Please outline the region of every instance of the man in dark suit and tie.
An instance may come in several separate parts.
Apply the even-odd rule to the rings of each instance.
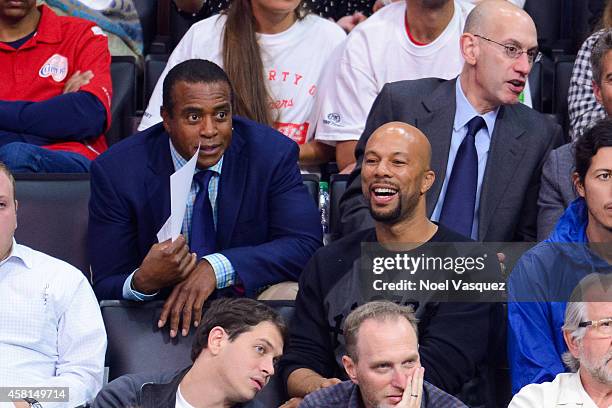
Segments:
[[[158,325],[170,320],[171,337],[178,333],[178,321],[182,319],[182,333],[186,335],[192,320],[197,327],[204,301],[212,294],[254,296],[265,287],[285,281],[296,281],[304,265],[321,243],[321,229],[316,206],[303,184],[298,165],[298,148],[296,144],[269,127],[232,115],[232,87],[223,70],[209,61],[190,60],[175,66],[164,81],[162,114],[163,122],[118,143],[92,164],[89,233],[89,250],[94,288],[99,299],[126,299],[143,301],[168,296]],[[157,243],[156,235],[170,214],[170,175],[184,165],[197,151],[198,155],[181,234],[177,240]]]
[[[468,16],[460,44],[465,63],[459,78],[449,81],[431,78],[390,83],[382,89],[371,109],[364,132],[356,148],[357,165],[349,180],[349,186],[340,204],[342,235],[373,225],[362,195],[360,175],[365,144],[373,131],[382,124],[393,121],[401,121],[412,124],[428,135],[432,148],[432,170],[439,176],[428,193],[427,216],[464,235],[480,241],[531,241],[536,239],[537,200],[542,164],[549,151],[562,143],[561,128],[526,106],[517,103],[538,52],[536,27],[530,17],[521,9],[505,1],[494,0],[480,3]]]

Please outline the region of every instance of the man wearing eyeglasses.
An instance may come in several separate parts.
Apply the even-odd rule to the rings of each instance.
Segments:
[[[531,384],[524,387],[511,401],[509,408],[572,407],[591,408],[612,406],[612,275],[590,274],[582,280],[572,295],[572,301],[568,303],[565,315],[565,322],[562,329],[565,342],[569,351],[563,355],[563,360],[572,373],[559,373],[553,381],[540,384]]]
[[[460,42],[460,49],[465,62],[459,78],[448,81],[434,78],[388,83],[381,91],[372,107],[363,133],[356,149],[357,165],[349,180],[349,186],[340,205],[343,234],[368,227],[371,223],[361,192],[360,174],[365,145],[371,133],[383,123],[401,121],[414,125],[427,135],[432,146],[432,170],[439,175],[428,195],[427,215],[433,220],[448,226],[463,235],[479,241],[533,241],[536,237],[537,200],[542,164],[551,149],[562,143],[561,128],[533,110],[519,103],[519,96],[527,84],[528,75],[538,54],[536,28],[531,18],[521,9],[506,1],[493,0],[479,3],[468,16]]]

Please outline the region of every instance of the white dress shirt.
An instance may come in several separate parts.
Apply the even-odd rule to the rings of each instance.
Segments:
[[[557,407],[570,408],[597,408],[597,406],[584,389],[580,379],[579,373],[562,373],[557,375],[553,381],[540,384],[530,384],[522,388],[513,398],[508,408],[553,408]]]
[[[93,399],[102,386],[106,345],[106,335],[100,309],[91,286],[80,271],[67,263],[14,242],[10,255],[0,263],[0,387],[69,387],[69,403],[40,403],[45,407],[74,407]],[[0,402],[1,408],[8,405]]]

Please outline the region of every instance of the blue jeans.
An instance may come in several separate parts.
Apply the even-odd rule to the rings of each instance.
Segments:
[[[89,172],[90,160],[84,156],[77,153],[61,151],[53,151],[31,144],[19,142],[13,142],[0,147],[0,159],[13,173],[84,173]]]

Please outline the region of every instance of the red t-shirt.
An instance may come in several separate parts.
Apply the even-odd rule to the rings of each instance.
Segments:
[[[94,75],[89,84],[81,87],[79,91],[86,91],[96,96],[106,108],[106,129],[110,127],[112,87],[110,71],[111,57],[108,48],[107,38],[96,24],[80,18],[58,16],[49,8],[43,5],[39,7],[41,15],[36,34],[19,48],[15,49],[4,43],[0,43],[0,99],[7,101],[26,101],[39,102],[62,94],[66,82],[78,69],[82,72],[91,70]],[[75,141],[61,141],[45,147],[52,150],[59,150],[79,153],[92,160],[108,148],[103,134],[83,142]]]

